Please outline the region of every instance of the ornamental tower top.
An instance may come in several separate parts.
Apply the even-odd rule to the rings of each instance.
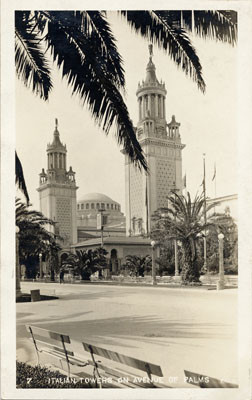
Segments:
[[[46,174],[43,168],[40,174],[40,186],[50,182],[69,184],[75,184],[75,171],[74,173],[71,166],[67,172],[67,158],[66,154],[67,152],[66,145],[63,145],[60,139],[60,135],[58,129],[58,120],[56,117],[55,122],[55,128],[53,136],[53,141],[47,145],[47,172]]]
[[[165,137],[166,135],[165,101],[166,93],[165,84],[157,79],[156,72],[156,68],[152,60],[153,56],[153,49],[151,43],[149,46],[149,61],[146,68],[146,75],[145,80],[138,84],[138,88],[136,93],[138,101],[139,113],[139,120],[137,125],[138,131],[138,139],[140,140],[147,137]]]

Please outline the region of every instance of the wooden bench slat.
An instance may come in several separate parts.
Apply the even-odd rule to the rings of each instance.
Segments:
[[[144,376],[137,375],[133,372],[129,372],[131,367],[132,368],[146,372],[149,378],[153,375],[163,378],[163,374],[160,366],[132,357],[121,354],[89,343],[72,341],[68,335],[46,330],[46,329],[30,325],[26,325],[27,331],[31,334],[33,342],[37,352],[38,362],[40,358],[39,353],[44,354],[45,359],[57,359],[61,369],[68,373],[68,377],[75,369],[79,374],[74,373],[73,376],[83,376],[87,378],[93,369],[98,369],[97,372],[102,377],[98,387],[109,387],[109,383],[105,379],[110,378],[112,387],[127,387],[132,388],[153,387],[157,387],[156,383],[148,380]],[[81,354],[84,349],[88,354],[90,359]],[[117,363],[130,368],[126,368],[121,368],[112,363]],[[105,359],[112,361],[105,366]],[[99,357],[103,358],[102,363],[99,359]],[[55,366],[55,360],[51,363]],[[80,368],[85,370],[78,372]],[[137,377],[139,380],[134,381]]]
[[[49,347],[54,350],[62,354],[65,354],[65,350],[61,347],[59,347],[50,343],[46,342],[36,339],[36,343],[47,348]],[[66,352],[68,355],[73,357],[74,355],[75,354],[71,351],[66,349]],[[43,350],[43,351],[45,350],[40,347],[39,346],[39,350]]]
[[[50,331],[42,328],[29,325],[26,325],[26,328],[28,332],[32,332],[30,330],[31,327],[33,335],[38,335],[44,337],[56,340],[57,341],[62,341],[62,338],[65,343],[71,343],[70,338],[68,335],[61,334],[57,332]]]
[[[140,360],[132,357],[126,356],[116,352],[102,348],[97,346],[82,342],[84,349],[88,352],[92,351],[95,354],[100,356],[114,361],[120,363],[125,364],[133,368],[134,368],[147,372],[148,368],[150,372],[150,373],[160,377],[164,376],[160,367],[160,366]]]

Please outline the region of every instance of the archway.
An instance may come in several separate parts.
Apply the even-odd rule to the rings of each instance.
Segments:
[[[68,254],[66,253],[62,253],[60,257],[60,264],[62,265],[67,258],[68,258]]]
[[[118,262],[117,251],[116,249],[112,249],[111,252],[110,262],[111,266],[111,272],[112,274],[116,274],[118,271]]]

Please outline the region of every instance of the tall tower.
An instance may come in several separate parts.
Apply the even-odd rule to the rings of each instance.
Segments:
[[[45,174],[44,167],[39,175],[39,186],[38,190],[40,198],[40,210],[45,216],[56,222],[55,227],[50,227],[49,229],[62,236],[64,249],[77,242],[76,207],[77,209],[76,196],[76,191],[78,188],[75,181],[75,173],[70,165],[69,171],[67,171],[67,162],[66,155],[67,151],[66,146],[61,143],[58,128],[58,121],[56,118],[53,142],[47,145],[47,170]]]
[[[173,115],[170,123],[167,124],[166,119],[165,103],[166,93],[165,84],[157,80],[156,73],[156,69],[152,60],[153,54],[152,49],[152,45],[149,45],[149,60],[146,70],[146,76],[145,80],[138,84],[137,95],[139,114],[139,119],[136,130],[136,134],[144,152],[146,157],[149,169],[149,174],[140,171],[130,163],[129,156],[125,155],[126,208],[126,235],[149,235],[151,228],[151,217],[155,210],[161,207],[167,207],[167,197],[173,189],[180,193],[182,192],[182,149],[186,146],[182,144],[179,131],[180,123],[176,122],[175,116]]]

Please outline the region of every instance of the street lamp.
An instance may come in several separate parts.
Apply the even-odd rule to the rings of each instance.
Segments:
[[[103,248],[104,243],[103,232],[104,227],[103,212],[106,210],[103,208],[99,208],[98,210],[100,213],[100,222],[98,217],[97,228],[99,229],[100,227],[101,233],[101,247]]]
[[[42,272],[43,274],[42,267],[42,253],[39,253],[39,263],[40,275],[40,279],[42,279]]]
[[[218,233],[219,249],[219,278],[217,282],[217,290],[221,290],[224,289],[224,270],[223,253],[223,242],[224,236],[221,232],[219,235]]]
[[[152,284],[155,285],[157,284],[156,279],[156,266],[155,261],[156,263],[155,258],[155,246],[157,245],[157,241],[156,243],[153,239],[153,241],[151,241],[152,253]]]
[[[21,295],[20,277],[20,273],[19,256],[19,234],[20,230],[18,226],[16,226],[16,297],[20,297]]]

